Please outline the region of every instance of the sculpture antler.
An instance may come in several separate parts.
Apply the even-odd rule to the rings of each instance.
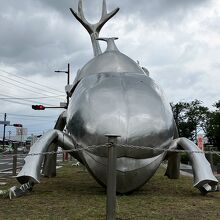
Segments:
[[[70,10],[76,19],[83,25],[90,35],[93,47],[94,55],[96,56],[100,54],[101,52],[101,50],[99,44],[96,40],[98,38],[99,34],[100,31],[104,24],[111,18],[119,11],[119,8],[117,8],[111,12],[109,14],[107,11],[106,4],[106,0],[103,0],[102,10],[102,14],[101,18],[98,23],[92,24],[86,20],[85,16],[84,16],[82,4],[82,0],[79,0],[78,5],[78,12],[74,11],[71,7]]]

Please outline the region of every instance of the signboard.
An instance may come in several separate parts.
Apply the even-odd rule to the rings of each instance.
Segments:
[[[60,107],[64,108],[67,107],[67,103],[65,102],[60,102]]]
[[[197,144],[199,148],[200,148],[203,152],[204,148],[203,135],[198,135],[197,138],[197,143],[199,144]]]
[[[10,121],[0,121],[0,124],[9,125],[10,125]]]
[[[17,127],[16,128],[16,135],[27,135],[27,128]]]

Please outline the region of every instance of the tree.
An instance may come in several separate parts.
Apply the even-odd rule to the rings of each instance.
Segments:
[[[195,100],[189,103],[185,102],[180,102],[175,104],[171,104],[174,116],[174,118],[176,122],[179,134],[179,136],[185,137],[190,139],[196,141],[197,137],[197,132],[202,129],[204,130],[207,119],[207,116],[209,112],[208,108],[201,105],[203,103],[199,100]]]
[[[188,122],[191,122],[192,126],[195,126],[193,130],[193,135],[194,135],[192,139],[195,140],[197,139],[197,135],[198,131],[202,130],[205,131],[205,127],[207,119],[209,113],[209,109],[208,108],[201,105],[202,103],[202,102],[198,100],[195,100],[190,103],[189,102],[189,107],[186,113],[186,116],[188,120]]]
[[[213,106],[217,108],[219,111],[220,109],[220,100],[216,102]]]
[[[220,101],[219,101],[213,105],[218,109],[214,111],[209,113],[206,125],[206,135],[210,144],[214,145],[216,147],[220,150]]]

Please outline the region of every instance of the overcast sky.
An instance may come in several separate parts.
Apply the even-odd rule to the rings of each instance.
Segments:
[[[89,35],[81,25],[72,15],[69,10],[70,7],[77,9],[77,0],[24,0],[20,1],[14,0],[0,0],[0,118],[3,119],[3,114],[6,112],[11,123],[21,123],[28,128],[28,133],[40,133],[53,127],[56,119],[61,110],[34,111],[30,108],[32,104],[44,103],[56,106],[65,99],[64,87],[66,83],[66,73],[55,73],[54,70],[66,70],[68,61],[71,65],[71,81],[73,81],[77,70],[93,57],[93,53]],[[220,99],[220,77],[219,73],[220,67],[219,53],[220,45],[220,1],[214,0],[120,0],[107,0],[108,12],[119,6],[119,13],[105,25],[100,34],[101,37],[120,37],[117,42],[118,49],[148,69],[152,78],[161,86],[170,102],[201,100],[205,106],[211,107],[213,103]],[[94,22],[98,21],[101,14],[102,0],[83,0],[85,14],[89,21]],[[28,98],[45,97],[41,99],[12,99],[16,98]],[[6,136],[9,130],[15,131],[14,127],[7,127]],[[0,137],[2,133],[2,125],[0,125]],[[43,117],[29,117],[30,115]]]

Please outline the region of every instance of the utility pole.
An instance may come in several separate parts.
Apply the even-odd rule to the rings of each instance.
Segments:
[[[5,147],[5,135],[6,121],[7,115],[5,112],[4,117],[4,121],[3,134],[3,150]]]
[[[20,128],[21,141],[20,147],[21,146],[23,146],[23,142],[22,138],[23,132],[23,128]]]
[[[67,85],[71,84],[70,83],[70,65],[68,62],[68,67],[67,71],[59,71],[61,70],[53,71],[58,73],[63,72],[67,74]],[[69,95],[67,92],[67,99],[66,97],[67,101],[67,108],[69,104]]]

